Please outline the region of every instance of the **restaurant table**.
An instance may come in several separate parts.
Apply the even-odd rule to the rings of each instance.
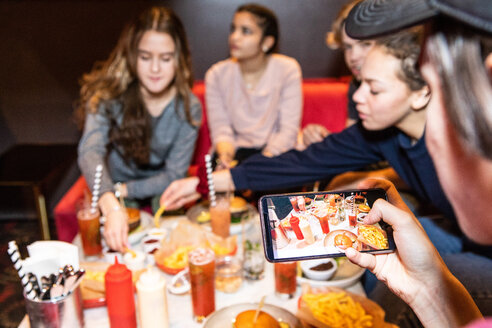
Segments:
[[[280,298],[275,295],[275,286],[273,264],[266,261],[264,278],[257,281],[244,280],[239,290],[234,293],[224,293],[216,290],[215,296],[216,310],[235,304],[257,302],[265,295],[265,303],[275,305],[285,309],[295,315],[297,311],[298,298],[301,294],[301,289],[299,285],[295,295],[292,299],[286,300]],[[186,328],[203,327],[203,323],[196,323],[193,319],[192,313],[191,294],[175,295],[167,292],[167,297],[169,320],[169,328]],[[99,308],[85,309],[84,313],[85,327],[92,328],[104,328],[109,327],[109,321],[107,313],[107,308],[104,306]],[[363,288],[359,280],[353,285],[347,288],[348,291],[365,296]],[[27,314],[20,324],[18,328],[26,328],[30,327]],[[172,224],[182,216],[167,218],[164,222],[164,226]],[[158,271],[165,277],[169,285],[173,276]],[[73,243],[80,247],[80,238],[78,234]],[[83,254],[80,262],[84,261]]]

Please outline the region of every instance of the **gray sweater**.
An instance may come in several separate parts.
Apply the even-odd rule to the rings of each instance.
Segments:
[[[196,97],[192,95],[190,109],[193,120],[198,126],[192,126],[186,121],[183,104],[180,102],[176,111],[175,106],[176,98],[169,103],[160,116],[156,117],[151,117],[152,127],[150,162],[145,168],[138,167],[136,163],[125,161],[120,152],[116,150],[114,145],[109,145],[110,118],[103,113],[109,111],[117,123],[121,125],[122,117],[122,107],[120,102],[114,100],[103,103],[97,113],[87,115],[83,134],[78,147],[78,164],[91,189],[93,189],[95,171],[98,164],[103,164],[103,168],[100,195],[113,190],[114,183],[118,182],[127,183],[128,197],[140,199],[160,195],[172,181],[182,178],[186,175],[194,150],[202,115],[201,104]]]

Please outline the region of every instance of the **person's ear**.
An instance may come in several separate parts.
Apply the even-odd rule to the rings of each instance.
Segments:
[[[431,94],[430,90],[428,86],[425,86],[419,90],[413,92],[411,102],[411,106],[414,111],[419,111],[425,109],[429,103],[431,95]]]
[[[268,36],[264,37],[262,42],[261,44],[261,48],[264,53],[266,53],[273,47],[275,40],[273,36]]]

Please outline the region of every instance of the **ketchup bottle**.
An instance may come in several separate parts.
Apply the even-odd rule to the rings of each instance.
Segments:
[[[137,328],[134,294],[132,279],[132,272],[123,264],[118,263],[116,256],[115,258],[115,263],[109,267],[105,274],[105,279],[106,299],[108,314],[110,322],[110,326],[116,328]]]
[[[289,221],[292,228],[298,240],[303,240],[304,238],[299,226],[299,218],[295,216],[292,215]]]

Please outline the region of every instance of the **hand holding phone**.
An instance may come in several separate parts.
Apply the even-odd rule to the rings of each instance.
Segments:
[[[384,189],[365,189],[360,190],[272,195],[262,196],[259,201],[260,214],[265,255],[268,261],[273,262],[294,261],[319,258],[344,256],[345,249],[352,247],[362,252],[377,253],[385,253],[392,252],[395,248],[391,227],[382,221],[372,225],[363,224],[363,219],[370,210],[375,200],[379,198],[387,199]]]

